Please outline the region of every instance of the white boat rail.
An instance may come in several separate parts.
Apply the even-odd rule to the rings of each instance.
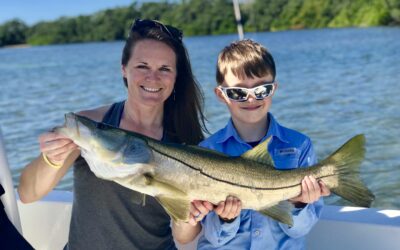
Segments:
[[[4,206],[5,211],[9,219],[13,224],[18,231],[22,234],[21,224],[16,200],[16,196],[14,190],[13,182],[8,162],[6,155],[1,128],[0,129],[0,183],[3,187],[5,191],[5,194],[1,196],[1,200]]]
[[[393,210],[370,208],[348,207],[332,206],[326,205],[323,210],[322,217],[306,238],[306,245],[308,250],[338,250],[389,250],[400,249],[400,210]],[[24,233],[24,237],[37,249],[62,249],[66,243],[69,231],[69,222],[71,214],[73,195],[71,192],[63,191],[54,191],[40,201],[29,204],[18,203],[20,209],[22,225]],[[184,246],[178,245],[178,249],[183,250],[191,250],[196,249],[196,242]]]

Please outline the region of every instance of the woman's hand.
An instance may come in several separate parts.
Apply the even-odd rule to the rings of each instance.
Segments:
[[[181,244],[186,244],[194,240],[196,236],[201,232],[201,226],[198,222],[202,220],[209,212],[213,210],[214,207],[212,203],[207,201],[195,200],[191,202],[190,209],[190,215],[188,223],[180,221],[175,221],[172,224],[172,233],[175,240]]]
[[[301,203],[307,204],[312,203],[318,200],[323,196],[328,196],[330,195],[330,191],[325,184],[321,180],[317,180],[312,176],[306,176],[302,181],[301,186],[302,184],[302,190],[300,195],[296,197],[289,200],[290,201],[296,205],[297,205]]]
[[[61,178],[65,175],[69,168],[79,155],[79,151],[74,149],[78,147],[71,140],[59,134],[52,132],[48,132],[39,136],[40,150],[43,155],[41,155],[27,165],[21,173],[18,189],[20,199],[23,203],[27,203],[39,200],[45,195],[49,193],[57,184]],[[44,155],[48,159],[44,160]]]
[[[39,136],[40,150],[47,158],[52,164],[57,165],[63,165],[65,161],[71,152],[77,149],[77,145],[73,141],[66,137],[60,134],[53,132],[48,132]]]
[[[214,207],[213,204],[207,201],[203,201],[195,200],[191,203],[190,212],[189,224],[190,224],[194,226],[206,216],[209,212],[213,210]]]
[[[214,210],[217,215],[219,215],[220,219],[226,222],[232,222],[236,217],[240,215],[241,210],[242,206],[241,205],[241,201],[237,198],[232,196],[228,196],[226,200],[219,203],[217,207]]]

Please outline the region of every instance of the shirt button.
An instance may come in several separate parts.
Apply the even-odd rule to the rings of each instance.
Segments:
[[[256,237],[257,236],[260,235],[260,231],[258,230],[257,229],[254,233]]]

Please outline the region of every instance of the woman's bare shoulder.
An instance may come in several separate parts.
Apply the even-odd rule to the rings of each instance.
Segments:
[[[88,110],[84,110],[77,113],[79,115],[84,116],[95,121],[100,122],[102,121],[104,116],[109,109],[111,105],[107,105],[105,106],[104,106]]]

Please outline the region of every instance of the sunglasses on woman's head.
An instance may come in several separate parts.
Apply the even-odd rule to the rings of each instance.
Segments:
[[[146,20],[148,19],[143,20],[139,19],[135,19],[135,20],[131,27],[131,32],[139,31],[140,30],[144,28],[158,28],[163,32],[167,34],[172,38],[181,42],[183,36],[182,31],[174,27],[169,25],[165,25],[155,20]]]
[[[274,91],[275,87],[275,81],[271,82],[266,82],[263,84],[253,88],[233,87],[225,87],[219,86],[218,88],[230,99],[237,102],[242,102],[247,101],[250,94],[251,92],[255,96],[256,100],[262,100],[272,95]]]

